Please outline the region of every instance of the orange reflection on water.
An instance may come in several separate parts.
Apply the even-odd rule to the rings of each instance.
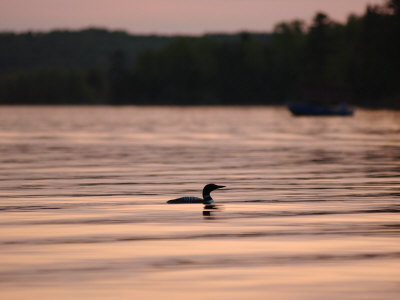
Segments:
[[[398,199],[400,146],[398,136],[400,125],[399,112],[358,110],[354,118],[294,118],[283,108],[162,108],[56,107],[1,107],[0,112],[0,168],[1,228],[0,296],[5,299],[88,299],[132,298],[156,299],[167,294],[174,299],[241,299],[248,297],[255,299],[349,299],[376,298],[394,299],[399,293],[399,210]],[[212,192],[219,209],[205,211],[202,205],[167,205],[165,201],[182,196],[201,196],[202,186],[210,182],[226,185],[226,189]]]

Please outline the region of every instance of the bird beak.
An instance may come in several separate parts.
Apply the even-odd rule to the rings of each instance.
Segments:
[[[224,188],[225,186],[220,185],[222,186],[217,185],[216,189]]]

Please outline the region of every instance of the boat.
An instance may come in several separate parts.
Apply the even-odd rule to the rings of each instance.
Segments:
[[[290,103],[286,105],[293,115],[298,116],[352,116],[354,113],[354,108],[350,107],[345,104],[341,104],[334,106],[327,105],[323,104],[297,103]]]

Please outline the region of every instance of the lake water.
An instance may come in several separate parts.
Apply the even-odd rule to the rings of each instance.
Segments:
[[[8,299],[180,299],[400,299],[400,112],[357,110],[354,117],[292,117],[285,108],[235,107],[162,108],[158,107],[0,107],[0,299]],[[211,182],[228,187],[213,192],[213,199],[220,205],[218,210],[204,211],[202,204],[168,205],[167,200],[182,196],[200,196],[204,185]]]

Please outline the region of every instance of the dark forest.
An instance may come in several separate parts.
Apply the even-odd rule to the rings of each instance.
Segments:
[[[236,34],[210,34],[199,37],[181,36],[141,36],[100,29],[90,29],[79,31],[55,31],[47,33],[0,33],[0,104],[86,104],[138,105],[256,105],[283,104],[288,101],[301,101],[346,102],[357,106],[400,108],[400,0],[391,0],[382,5],[368,6],[362,16],[350,15],[345,24],[338,23],[322,12],[317,13],[307,27],[304,21],[298,20],[277,24],[273,33],[267,34],[244,32]]]

